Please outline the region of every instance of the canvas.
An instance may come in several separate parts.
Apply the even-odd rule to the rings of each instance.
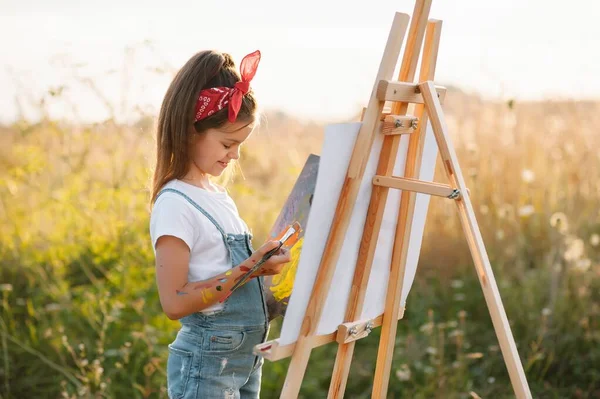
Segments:
[[[303,241],[305,245],[299,261],[294,288],[283,324],[279,345],[286,345],[296,341],[331,227],[335,210],[359,129],[361,123],[327,125],[314,197]],[[372,179],[375,173],[384,138],[379,134],[375,139],[355,204],[333,278],[331,288],[318,325],[317,336],[334,332],[343,321],[372,189]],[[401,194],[401,190],[390,190],[385,209],[368,285],[361,319],[373,319],[383,313],[385,297]],[[416,270],[429,200],[428,195],[417,195],[416,205],[408,254],[402,299],[403,307],[412,284]],[[427,125],[420,180],[432,181],[438,152],[431,126]],[[400,176],[404,175],[409,136],[401,138],[393,175]]]
[[[274,239],[288,226],[295,221],[299,222],[302,228],[298,241],[291,249],[291,261],[285,265],[281,273],[277,275],[265,277],[265,286],[267,290],[267,302],[271,320],[279,316],[284,316],[292,290],[302,248],[304,232],[306,228],[309,214],[315,189],[319,166],[320,157],[314,154],[310,154],[305,163],[302,170],[279,215],[270,231],[269,238]]]

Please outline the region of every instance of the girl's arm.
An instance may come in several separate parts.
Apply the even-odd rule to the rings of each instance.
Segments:
[[[156,275],[160,301],[164,312],[170,319],[175,320],[204,309],[227,297],[232,286],[266,253],[278,245],[278,241],[269,241],[247,259],[239,265],[225,272],[207,280],[189,283],[187,279],[189,267],[190,250],[183,240],[175,237],[166,235],[159,238],[156,244]],[[272,257],[260,267],[254,276],[280,273],[283,264],[290,261],[289,252],[283,251]]]

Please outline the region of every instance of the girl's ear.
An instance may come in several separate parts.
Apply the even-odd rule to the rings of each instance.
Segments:
[[[192,145],[192,144],[196,143],[200,135],[200,133],[198,133],[193,125],[193,124],[189,126],[188,133],[188,144]]]

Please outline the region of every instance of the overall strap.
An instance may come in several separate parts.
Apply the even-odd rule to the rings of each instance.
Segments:
[[[227,246],[227,235],[222,228],[213,217],[194,201],[188,196],[184,193],[178,190],[170,188],[165,188],[158,193],[157,198],[162,194],[166,192],[173,192],[178,194],[185,198],[185,199],[204,215],[211,221],[221,234]]]

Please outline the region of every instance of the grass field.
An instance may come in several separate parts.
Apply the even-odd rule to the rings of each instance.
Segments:
[[[0,394],[2,398],[166,398],[166,345],[173,340],[178,324],[162,315],[154,280],[153,257],[148,231],[148,191],[153,159],[153,118],[147,117],[130,126],[109,121],[91,126],[44,119],[35,123],[24,120],[0,128],[0,333]],[[445,106],[449,125],[509,319],[533,394],[537,398],[600,398],[600,103],[576,102],[498,103],[482,99],[450,89]],[[453,203],[433,197],[430,207],[418,274],[410,295],[405,319],[399,322],[389,393],[393,398],[506,398],[514,397]],[[309,153],[319,153],[324,126],[300,121],[279,112],[268,111],[260,129],[243,148],[240,173],[228,187],[242,215],[254,231],[256,247],[264,240]],[[365,398],[370,396],[379,329],[358,343],[346,397]],[[305,398],[325,398],[337,347],[330,345],[314,350],[301,394]],[[285,378],[287,361],[265,364],[262,398],[276,398]],[[275,322],[270,335],[277,337],[280,322]]]

